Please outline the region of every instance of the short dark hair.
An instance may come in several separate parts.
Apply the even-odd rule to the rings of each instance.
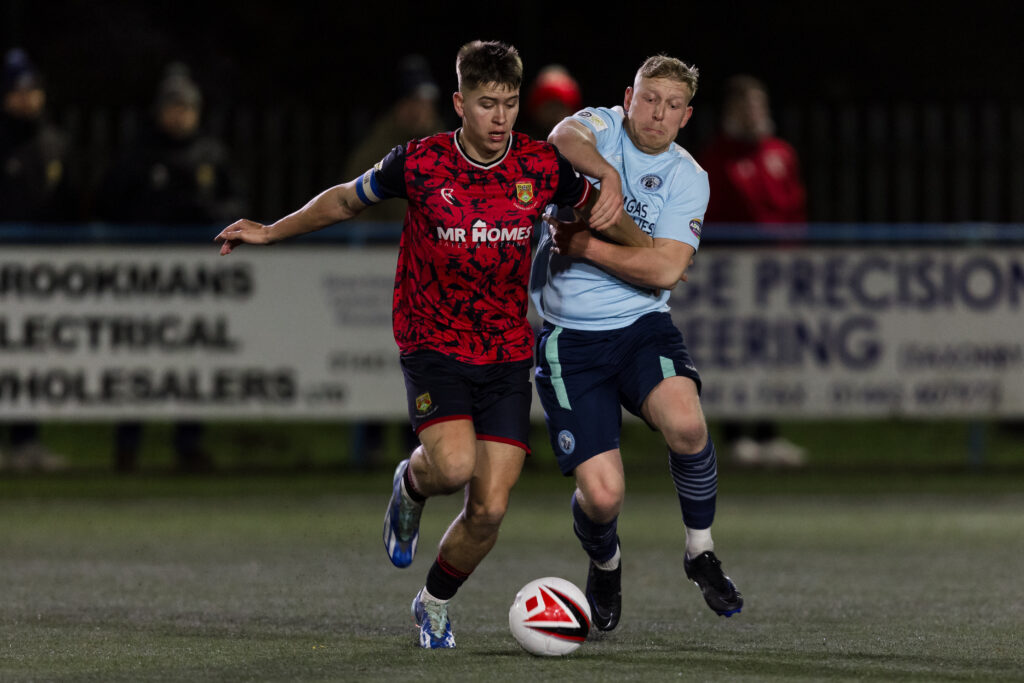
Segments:
[[[515,47],[496,41],[484,41],[476,40],[462,46],[457,55],[456,68],[460,91],[465,92],[483,85],[492,84],[507,87],[511,90],[520,90],[523,78],[523,66],[522,61]]]

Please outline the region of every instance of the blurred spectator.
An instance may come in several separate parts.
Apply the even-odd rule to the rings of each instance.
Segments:
[[[579,110],[583,104],[579,85],[564,66],[553,64],[542,68],[531,85],[527,94],[525,111],[526,115],[522,130],[535,139],[546,140],[548,135],[557,123]]]
[[[701,153],[699,161],[708,174],[713,186],[706,219],[722,223],[800,223],[806,221],[806,191],[801,176],[796,152],[790,144],[774,135],[775,127],[771,114],[767,89],[762,82],[750,76],[740,75],[733,77],[726,82],[721,111],[720,129],[717,136]]]
[[[101,195],[100,218],[112,221],[175,225],[219,223],[247,212],[239,178],[231,165],[226,145],[201,128],[202,93],[182,64],[171,64],[158,88],[152,122],[144,128],[137,140],[129,140],[105,179]],[[173,438],[178,470],[185,472],[207,471],[213,467],[209,455],[201,446],[202,424],[185,420],[175,424]],[[117,424],[115,436],[115,469],[124,473],[137,469],[143,426],[138,421]]]
[[[343,181],[357,177],[378,162],[395,146],[442,131],[445,127],[438,108],[439,89],[433,79],[429,65],[424,57],[413,54],[405,57],[400,61],[395,77],[395,99],[388,109],[372,126],[370,131],[346,161]],[[390,221],[402,223],[407,209],[407,202],[403,200],[391,200],[368,208],[360,214],[359,221]]]
[[[739,74],[726,81],[721,111],[720,129],[716,137],[699,156],[699,161],[708,174],[712,192],[705,218],[708,222],[731,223],[789,223],[806,221],[806,192],[800,173],[797,156],[792,146],[774,135],[775,126],[771,115],[767,88],[759,79]],[[799,466],[805,462],[806,453],[803,448],[779,436],[777,424],[768,420],[749,424],[727,420],[722,426],[726,448],[735,462],[748,465]]]
[[[343,181],[357,177],[378,162],[394,147],[412,140],[429,136],[446,129],[438,108],[440,91],[432,76],[428,62],[421,55],[409,54],[400,61],[395,76],[395,99],[388,109],[372,126],[371,130],[346,161]],[[383,455],[387,423],[378,421],[369,421],[354,424],[352,434],[353,461],[357,467],[368,468]],[[359,221],[393,222],[401,225],[407,210],[407,201],[400,199],[395,199],[366,208],[359,216]],[[402,432],[405,439],[404,450],[411,451],[419,442],[412,430],[402,425]]]
[[[0,89],[3,99],[0,114],[0,222],[35,222],[75,219],[78,203],[69,180],[69,142],[66,136],[46,119],[46,91],[42,76],[23,49],[13,48],[5,54]],[[0,465],[4,469],[19,471],[52,471],[66,467],[67,459],[50,451],[40,442],[38,422],[24,422],[10,424],[8,448],[0,456]]]
[[[159,87],[155,104],[153,121],[144,127],[138,139],[127,141],[104,181],[99,208],[100,217],[111,221],[176,224],[218,223],[244,213],[246,209],[239,175],[231,165],[226,144],[201,128],[202,94],[184,65],[172,63]]]
[[[67,135],[48,120],[46,109],[47,94],[43,77],[21,48],[13,48],[5,54],[2,77],[3,108],[0,114],[0,222],[27,221],[33,222],[74,220],[78,218],[81,204],[72,176],[71,145]]]

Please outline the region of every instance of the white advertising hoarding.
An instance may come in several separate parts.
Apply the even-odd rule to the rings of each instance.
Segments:
[[[224,258],[211,246],[148,246],[4,247],[0,253],[0,413],[7,419],[119,419],[127,417],[268,418],[335,419],[406,416],[405,392],[389,321],[396,247],[351,248],[340,245],[244,247]],[[709,416],[893,416],[951,417],[1024,415],[1024,249],[1017,247],[843,247],[769,248],[705,247],[688,277],[673,293],[672,310],[703,377],[705,410]]]

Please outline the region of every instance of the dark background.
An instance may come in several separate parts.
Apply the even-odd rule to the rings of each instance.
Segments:
[[[408,51],[426,54],[445,93],[454,89],[454,54],[461,44],[477,37],[514,43],[523,55],[528,78],[547,62],[562,62],[578,76],[588,103],[616,103],[640,60],[661,51],[697,64],[703,73],[702,93],[695,105],[715,93],[717,82],[738,71],[751,72],[767,80],[777,100],[903,100],[1020,99],[1024,72],[1020,40],[1023,12],[1017,2],[926,3],[922,2],[860,2],[566,3],[525,0],[500,5],[405,2],[365,3],[239,0],[163,2],[126,2],[118,0],[3,0],[0,18],[2,48],[21,44],[49,76],[53,98],[64,101],[122,104],[148,100],[167,61],[184,60],[213,99],[269,104],[292,101],[349,106],[380,106],[388,97],[387,85],[397,60]]]
[[[770,90],[779,133],[796,147],[808,186],[810,219],[816,222],[1024,222],[1024,59],[1020,54],[1024,13],[1019,2],[985,0],[955,4],[870,0],[866,2],[556,3],[534,0],[500,4],[405,2],[362,3],[248,0],[129,2],[119,0],[0,0],[0,48],[22,45],[47,76],[51,112],[83,149],[82,175],[96,183],[109,156],[147,116],[158,84],[169,62],[184,61],[204,91],[206,126],[228,143],[249,187],[253,219],[270,221],[300,205],[323,187],[342,181],[342,163],[394,95],[394,72],[402,56],[413,52],[427,56],[442,92],[441,109],[450,127],[457,125],[448,97],[455,88],[454,57],[460,45],[473,39],[496,39],[516,44],[524,58],[526,83],[547,63],[562,63],[579,79],[585,105],[618,105],[640,62],[651,54],[666,53],[696,64],[702,72],[693,118],[678,141],[696,153],[713,133],[720,90],[726,77],[743,71],[764,79]]]

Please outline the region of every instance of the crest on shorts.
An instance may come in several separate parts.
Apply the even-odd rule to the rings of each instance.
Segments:
[[[572,454],[576,444],[574,435],[568,430],[561,430],[557,437],[558,447],[567,455]]]
[[[423,414],[428,412],[433,405],[429,392],[416,396],[415,405],[418,413]]]
[[[516,196],[519,203],[525,206],[529,206],[534,201],[534,187],[532,181],[522,180],[515,183],[516,192]]]

